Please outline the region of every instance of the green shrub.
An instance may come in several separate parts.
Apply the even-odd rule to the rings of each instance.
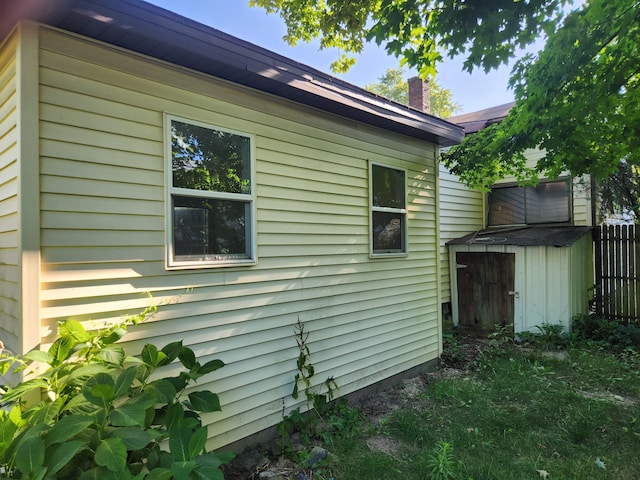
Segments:
[[[635,324],[627,324],[599,315],[587,315],[574,316],[572,325],[574,333],[578,339],[590,341],[602,342],[619,349],[633,348],[636,349],[640,348],[640,326]]]
[[[180,342],[172,342],[159,350],[150,343],[144,346],[139,357],[127,356],[122,347],[116,343],[126,332],[127,326],[137,323],[154,310],[149,309],[139,316],[107,329],[94,332],[87,331],[80,323],[70,320],[60,324],[58,338],[47,351],[34,350],[23,356],[10,357],[4,354],[0,359],[0,372],[4,375],[13,367],[26,373],[26,380],[13,387],[3,387],[2,401],[6,410],[0,410],[0,464],[7,478],[41,479],[98,479],[105,480],[148,479],[224,479],[219,466],[229,459],[204,449],[208,434],[207,427],[203,426],[198,412],[213,412],[221,410],[218,395],[208,391],[185,391],[191,383],[223,366],[221,360],[212,360],[202,365],[196,361],[195,353]],[[161,378],[158,370],[177,359],[186,370],[175,376]],[[36,401],[29,404],[24,399],[36,397]]]

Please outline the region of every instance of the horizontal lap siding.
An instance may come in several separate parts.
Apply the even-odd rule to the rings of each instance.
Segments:
[[[441,278],[442,303],[451,301],[451,284],[449,266],[449,252],[446,243],[451,240],[467,235],[484,227],[484,193],[468,189],[457,177],[449,172],[444,165],[440,165],[439,176],[439,216],[440,238]]]
[[[20,291],[18,221],[18,128],[16,70],[16,59],[17,37],[10,37],[0,47],[0,338],[7,348],[20,352],[20,312],[19,305]]]
[[[592,226],[593,222],[592,209],[596,207],[592,203],[592,197],[590,176],[586,175],[573,179],[572,192],[572,201],[573,199],[572,212],[573,224],[577,226]]]
[[[150,304],[148,294],[160,308],[153,318],[135,328],[126,336],[128,349],[136,353],[146,341],[160,346],[180,338],[204,361],[219,357],[228,364],[202,386],[220,393],[224,412],[207,415],[213,447],[225,445],[280,421],[283,407],[288,411],[297,406],[291,397],[297,352],[293,330],[298,318],[305,323],[318,383],[333,375],[343,395],[435,358],[438,354],[434,166],[435,148],[429,144],[393,135],[251,91],[125,54],[45,29],[41,33],[41,150],[43,286],[43,342],[53,341],[57,321],[71,316],[92,325],[115,321]],[[257,262],[256,267],[170,271],[164,269],[163,111],[256,136]],[[369,260],[368,161],[406,169],[408,179],[409,255],[405,258]]]

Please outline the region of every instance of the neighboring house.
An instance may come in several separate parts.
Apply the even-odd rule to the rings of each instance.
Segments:
[[[422,112],[381,99],[363,89],[193,21],[138,0],[29,0],[10,3],[9,10],[0,11],[0,226],[0,338],[14,353],[48,347],[56,338],[58,321],[72,318],[94,327],[119,321],[155,302],[160,311],[125,337],[127,348],[135,354],[146,341],[161,346],[179,339],[195,351],[202,362],[218,357],[228,365],[199,385],[219,393],[224,411],[203,417],[210,426],[210,447],[219,448],[274,425],[301,402],[291,399],[297,354],[294,327],[299,320],[305,324],[317,382],[333,375],[343,396],[432,363],[441,353],[439,258],[436,194],[439,147],[460,142],[463,128]]]
[[[536,187],[520,187],[514,178],[506,178],[494,185],[488,195],[467,189],[441,165],[439,197],[441,256],[449,268],[442,268],[444,312],[451,311],[454,324],[474,330],[489,331],[511,324],[516,332],[532,330],[544,323],[557,324],[570,328],[570,319],[575,315],[587,312],[593,285],[593,260],[590,230],[596,209],[592,202],[591,187],[588,177],[574,179],[568,175],[555,179],[541,178]],[[463,127],[467,136],[505,118],[514,103],[509,103],[480,111],[454,117],[449,120]],[[529,164],[533,166],[542,153],[537,149],[527,152]]]

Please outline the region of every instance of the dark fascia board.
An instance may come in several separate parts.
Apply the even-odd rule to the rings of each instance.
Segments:
[[[20,19],[29,19],[69,31],[181,66],[211,75],[370,125],[444,146],[457,144],[464,138],[462,127],[445,120],[385,99],[354,85],[268,50],[141,0],[25,0],[15,1],[0,0],[0,38],[4,38]]]

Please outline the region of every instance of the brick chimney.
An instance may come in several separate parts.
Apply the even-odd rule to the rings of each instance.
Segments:
[[[430,113],[430,91],[429,80],[423,81],[418,77],[413,77],[408,80],[408,92],[409,106],[425,113]]]

